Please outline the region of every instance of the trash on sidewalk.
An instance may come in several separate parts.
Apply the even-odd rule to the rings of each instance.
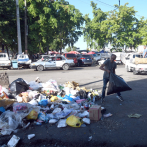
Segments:
[[[130,118],[139,118],[143,115],[139,114],[135,113],[137,114],[131,114],[127,116]]]
[[[93,105],[89,110],[89,114],[90,120],[96,120],[96,121],[100,120],[101,116],[101,106],[99,105]]]
[[[106,117],[111,117],[113,115],[110,113],[106,114],[104,114],[103,117],[108,118]]]
[[[43,125],[44,123],[55,124],[56,122],[57,128],[67,127],[67,125],[73,127],[86,127],[87,124],[90,124],[90,120],[99,120],[101,116],[101,106],[95,104],[95,96],[99,97],[99,92],[95,90],[89,90],[84,87],[79,87],[79,84],[73,81],[58,85],[56,81],[52,79],[43,84],[38,77],[36,81],[28,82],[20,78],[18,78],[9,85],[9,89],[4,88],[0,86],[0,92],[5,92],[8,96],[8,98],[4,97],[5,98],[0,98],[0,133],[3,135],[9,135],[13,132],[16,132],[21,129],[27,129],[27,127],[33,123],[36,125]],[[30,140],[32,136],[31,133],[30,136]],[[91,117],[90,115],[91,112]]]
[[[20,139],[18,136],[14,135],[13,135],[11,139],[9,141],[7,145],[9,146],[7,147],[16,147],[16,146]]]
[[[29,140],[33,138],[34,136],[35,138],[35,134],[29,134],[28,137]]]
[[[90,136],[88,140],[89,141],[93,140],[92,139],[92,136]]]

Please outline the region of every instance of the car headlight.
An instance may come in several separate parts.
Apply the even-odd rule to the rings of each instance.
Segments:
[[[36,64],[32,64],[30,65],[34,65]]]

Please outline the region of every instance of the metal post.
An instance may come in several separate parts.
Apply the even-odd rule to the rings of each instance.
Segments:
[[[119,7],[120,5],[120,0],[119,1]]]
[[[26,55],[28,51],[28,47],[27,36],[28,35],[27,28],[27,5],[26,0],[24,1],[25,5],[25,51]]]
[[[17,23],[17,31],[18,45],[18,54],[22,54],[21,40],[21,35],[20,28],[20,24],[19,11],[19,7],[18,0],[16,0],[16,9]]]

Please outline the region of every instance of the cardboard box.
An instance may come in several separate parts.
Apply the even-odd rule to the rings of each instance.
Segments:
[[[101,116],[101,106],[99,105],[93,105],[89,110],[89,116],[90,120],[98,120],[96,121],[100,120]]]

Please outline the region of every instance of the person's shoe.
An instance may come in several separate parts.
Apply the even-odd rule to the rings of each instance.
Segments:
[[[105,99],[101,97],[101,102],[102,104],[105,100]]]
[[[116,96],[120,101],[124,101],[125,100],[121,97],[123,96]]]

